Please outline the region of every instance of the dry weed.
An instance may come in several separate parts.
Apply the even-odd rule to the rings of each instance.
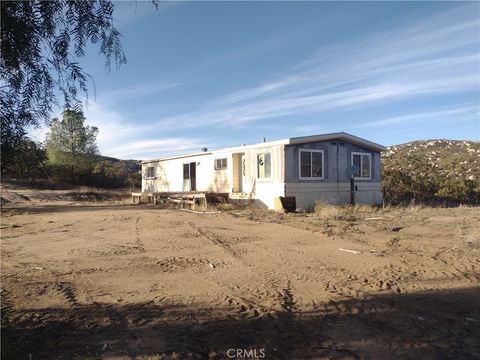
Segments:
[[[319,217],[323,219],[348,220],[356,220],[362,217],[377,215],[382,212],[382,208],[376,206],[359,204],[355,205],[333,205],[320,202],[317,202],[313,212]]]
[[[231,203],[220,203],[216,205],[215,208],[220,211],[226,211],[239,210],[240,208],[239,206]]]

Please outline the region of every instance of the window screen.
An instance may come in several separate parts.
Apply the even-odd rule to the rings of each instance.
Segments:
[[[311,177],[311,152],[302,151],[300,155],[301,163],[301,177]]]
[[[352,153],[352,165],[356,167],[357,171],[355,172],[354,177],[360,179],[370,179],[371,177],[371,154],[367,153]]]
[[[368,155],[362,155],[362,159],[361,176],[363,178],[370,178],[370,163],[371,157]]]
[[[272,173],[271,154],[272,153],[267,152],[263,153],[257,154],[257,177],[260,178],[271,178]]]
[[[271,154],[269,153],[265,153],[265,178],[270,178],[271,176]]]
[[[155,177],[155,168],[153,167],[147,167],[146,172],[146,177],[149,178]]]
[[[323,177],[323,154],[319,152],[312,152],[312,177]]]
[[[356,171],[354,175],[354,177],[360,177],[361,171],[361,155],[359,154],[353,154],[352,161],[352,165],[356,167],[357,170]]]
[[[323,150],[307,150],[301,149],[299,159],[300,157],[300,179],[308,179],[323,178]]]
[[[227,158],[218,158],[220,159],[215,159],[215,169],[217,170],[226,169],[227,167]]]

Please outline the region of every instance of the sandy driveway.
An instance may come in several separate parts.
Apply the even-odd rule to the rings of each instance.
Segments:
[[[206,358],[223,359],[232,354],[228,349],[255,350],[257,357],[288,359],[425,357],[430,358],[479,358],[480,354],[480,212],[477,208],[435,209],[386,213],[371,219],[324,220],[311,215],[281,215],[258,211],[237,211],[207,215],[137,206],[42,206],[4,210],[2,221],[2,287],[8,290],[14,306],[15,341],[18,358],[103,358]]]

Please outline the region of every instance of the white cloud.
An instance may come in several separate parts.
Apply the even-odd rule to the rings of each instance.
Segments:
[[[176,155],[184,153],[200,152],[201,148],[205,147],[207,142],[203,139],[180,137],[167,138],[151,139],[143,139],[129,142],[119,147],[118,151],[115,152],[116,156],[122,158],[126,158],[143,159],[141,160],[156,158],[174,154]]]
[[[175,124],[176,128],[206,127],[214,124],[229,127],[283,116],[322,112],[327,110],[357,106],[367,106],[380,101],[395,101],[400,99],[468,91],[478,91],[478,74],[480,70],[478,59],[479,39],[477,35],[480,28],[478,20],[470,7],[462,7],[455,11],[421,19],[418,23],[405,24],[400,28],[374,35],[360,42],[339,44],[334,47],[320,49],[310,58],[301,63],[283,76],[250,88],[242,89],[206,102],[204,107],[194,111],[160,119],[158,123],[164,126]]]
[[[135,141],[140,138],[148,136],[148,128],[138,123],[133,122],[125,117],[123,114],[97,102],[90,102],[84,110],[84,113],[88,124],[99,128],[99,133],[97,137],[97,142],[100,152],[104,155],[116,157],[122,157],[123,150],[130,143]]]
[[[85,109],[85,115],[88,124],[99,128],[99,133],[97,139],[97,144],[102,155],[121,158],[142,159],[146,159],[162,157],[171,154],[176,154],[186,152],[196,152],[207,145],[206,139],[197,138],[175,137],[152,137],[152,130],[158,130],[158,126],[147,125],[133,122],[128,119],[121,113],[104,106],[99,103],[92,103]]]
[[[201,82],[204,80],[199,80],[195,81],[173,82],[163,82],[155,83],[143,84],[132,86],[125,87],[100,94],[93,102],[100,102],[104,104],[112,104],[127,100],[134,98],[141,98],[139,97],[155,94],[160,92],[169,91],[173,89]]]
[[[174,82],[170,83],[159,83],[139,85],[137,86],[126,87],[116,90],[111,91],[102,95],[102,98],[113,100],[120,100],[126,98],[136,97],[148,95],[168,90],[188,84],[190,84],[186,82]]]
[[[434,123],[438,124],[447,121],[451,123],[456,122],[470,121],[474,120],[479,121],[480,117],[480,105],[476,104],[467,104],[459,106],[451,107],[429,111],[427,111],[407,114],[366,122],[356,125],[357,128],[375,128],[384,127],[396,124],[419,123]]]

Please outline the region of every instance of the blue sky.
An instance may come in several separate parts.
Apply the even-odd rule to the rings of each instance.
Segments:
[[[95,80],[96,96],[91,92],[86,111],[87,123],[99,127],[98,145],[102,154],[122,158],[146,159],[199,150],[203,146],[214,148],[259,142],[262,137],[272,140],[296,136],[345,131],[385,145],[397,144],[419,139],[445,138],[480,140],[480,2],[166,2],[156,11],[149,1],[116,2],[115,19],[123,38],[123,45],[129,63],[107,74],[97,47],[91,47],[80,63]],[[44,137],[44,129],[37,136]]]

